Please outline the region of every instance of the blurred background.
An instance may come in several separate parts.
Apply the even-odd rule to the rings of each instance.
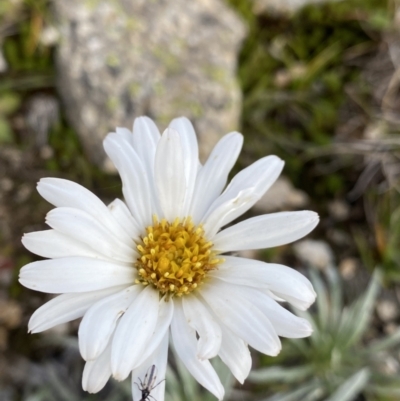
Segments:
[[[0,0],[0,401],[32,401],[131,400],[130,383],[111,382],[99,394],[89,395],[81,390],[82,361],[76,344],[77,321],[34,335],[27,335],[27,323],[33,311],[50,297],[21,287],[17,280],[19,268],[37,258],[23,249],[20,239],[23,233],[45,229],[44,217],[51,207],[34,190],[40,177],[55,176],[76,181],[92,190],[107,203],[122,195],[120,182],[102,149],[102,138],[117,126],[131,127],[135,116],[149,115],[163,130],[172,118],[183,115],[191,119],[197,131],[203,161],[216,141],[226,132],[237,129],[245,135],[244,148],[233,174],[266,154],[276,154],[286,161],[283,175],[247,216],[284,210],[310,209],[319,212],[322,221],[311,235],[295,244],[245,255],[291,266],[310,277],[318,293],[317,303],[304,316],[314,323],[314,336],[303,340],[283,340],[283,351],[276,359],[253,353],[253,372],[242,387],[236,383],[219,361],[214,361],[227,389],[227,400],[304,401],[400,401],[400,244],[400,1],[394,0],[179,0],[169,1],[157,0]],[[215,399],[201,388],[173,357],[167,379],[167,401],[195,401]]]

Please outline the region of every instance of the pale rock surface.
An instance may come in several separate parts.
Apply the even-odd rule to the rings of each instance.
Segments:
[[[313,240],[308,239],[297,242],[293,247],[296,256],[304,263],[312,266],[322,270],[326,269],[328,266],[333,265],[334,259],[333,252],[330,246],[324,241],[318,240]]]
[[[332,2],[345,1],[343,0],[253,0],[253,10],[255,14],[268,14],[276,16],[290,16],[292,15],[305,6],[311,4],[319,4],[323,3]]]
[[[343,221],[349,218],[350,214],[350,208],[348,204],[348,203],[343,200],[339,199],[336,199],[328,203],[328,209],[330,214],[335,220],[339,221]]]
[[[252,259],[256,260],[260,259],[260,252],[257,250],[240,250],[242,251],[238,251],[234,256],[236,256],[244,258]]]
[[[304,207],[309,203],[309,199],[306,193],[300,190],[295,188],[287,177],[281,176],[254,206],[254,210],[258,213],[269,213],[279,211],[298,209]]]
[[[358,259],[350,257],[346,257],[348,258],[345,258],[340,262],[338,267],[341,275],[343,279],[348,280],[349,280],[353,279],[356,275],[360,263]]]
[[[22,312],[21,307],[16,301],[12,300],[8,300],[0,299],[0,324],[5,326],[6,328],[13,329],[19,326],[21,322],[22,318]]]
[[[132,127],[134,117],[146,115],[156,120],[160,129],[164,129],[172,118],[183,115],[193,122],[199,137],[202,160],[222,135],[237,128],[241,109],[241,94],[235,75],[238,54],[246,29],[239,17],[221,0],[176,0],[172,1],[116,0],[110,1],[54,0],[54,7],[59,23],[60,37],[57,55],[57,67],[58,87],[65,106],[67,117],[82,139],[85,150],[93,162],[104,165],[105,154],[102,148],[102,141],[105,135],[117,126]]]
[[[40,93],[34,95],[28,100],[26,108],[26,124],[30,135],[33,140],[36,147],[40,149],[48,144],[48,135],[51,129],[59,120],[60,115],[59,106],[57,99],[55,96]]]
[[[396,303],[392,300],[385,299],[378,302],[377,303],[377,307],[376,307],[378,315],[379,315],[380,319],[386,322],[394,320],[399,316],[398,305],[397,307]]]

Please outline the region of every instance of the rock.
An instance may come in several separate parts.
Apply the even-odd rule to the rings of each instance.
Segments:
[[[328,266],[333,264],[333,253],[331,248],[326,242],[319,240],[303,240],[296,243],[293,247],[296,256],[304,263],[312,266],[322,270],[326,269]]]
[[[56,45],[60,39],[60,33],[58,29],[56,27],[49,25],[50,26],[45,26],[45,28],[41,31],[39,39],[41,44],[45,46],[50,47]]]
[[[17,327],[20,325],[22,318],[22,311],[20,305],[16,302],[12,300],[0,300],[0,324],[8,329],[12,329]]]
[[[395,302],[390,300],[382,300],[377,303],[377,307],[376,307],[379,318],[384,322],[389,322],[395,320],[399,315],[398,308]]]
[[[359,264],[359,263],[358,259],[349,257],[342,260],[339,265],[339,269],[340,273],[344,280],[350,280],[354,278],[356,274]]]
[[[57,67],[58,87],[65,106],[67,118],[80,135],[86,152],[93,162],[103,166],[105,157],[101,141],[109,131],[114,131],[116,126],[131,127],[135,117],[145,114],[155,119],[161,129],[165,128],[171,119],[183,115],[189,118],[194,124],[199,138],[202,159],[222,135],[237,128],[241,107],[241,94],[235,76],[238,49],[245,33],[244,24],[222,0],[171,1],[117,0],[110,2],[87,2],[79,0],[64,1],[56,0],[53,5],[60,24],[61,38],[57,53]]]
[[[68,323],[63,323],[51,328],[46,331],[49,336],[53,336],[54,335],[58,337],[65,337],[69,334],[70,330],[70,324]]]
[[[340,1],[344,0],[253,0],[253,11],[256,15],[263,14],[269,14],[275,16],[291,16],[305,6],[311,4],[319,4],[329,2]]]
[[[27,201],[34,189],[34,187],[29,183],[22,183],[24,184],[20,184],[15,194],[14,199],[17,204],[21,204]]]
[[[353,240],[351,236],[345,231],[340,229],[334,228],[328,229],[326,235],[328,240],[335,245],[340,246],[348,246]]]
[[[396,359],[394,355],[390,355],[387,351],[381,351],[380,354],[381,358],[378,359],[376,366],[377,370],[380,374],[389,375],[391,376],[398,375],[400,369],[400,365],[398,360]]]
[[[14,187],[14,183],[11,179],[7,177],[2,177],[4,178],[0,178],[0,193],[3,192],[10,192]]]
[[[257,260],[260,259],[260,252],[257,250],[242,250],[237,252],[237,256],[242,258],[253,259]]]
[[[8,331],[17,327],[20,325],[22,318],[22,310],[19,304],[15,300],[10,300],[0,299],[0,351],[4,352],[8,347],[9,334]]]
[[[281,176],[258,202],[254,206],[255,211],[259,213],[268,213],[283,210],[291,210],[301,208],[308,204],[309,199],[306,193],[293,187],[290,181],[285,176]]]
[[[337,221],[343,221],[348,219],[350,214],[350,208],[347,202],[344,201],[339,199],[337,199],[330,202],[329,201],[328,208],[329,212],[332,217]]]
[[[59,120],[59,105],[57,100],[54,96],[46,94],[37,94],[30,98],[27,105],[26,120],[27,125],[34,139],[35,145],[39,149],[47,145],[48,141],[48,135],[50,130]]]
[[[45,145],[41,147],[40,152],[40,156],[43,160],[47,160],[51,159],[54,155],[54,149],[49,145]]]
[[[391,335],[398,331],[399,330],[399,326],[396,324],[392,322],[391,322],[384,325],[384,332],[389,335]]]

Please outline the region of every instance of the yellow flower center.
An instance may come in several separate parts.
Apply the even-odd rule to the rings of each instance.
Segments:
[[[142,238],[142,243],[137,246],[140,256],[135,264],[138,271],[138,278],[136,282],[145,285],[153,285],[163,294],[170,296],[188,294],[197,288],[203,281],[208,271],[216,269],[218,264],[224,260],[216,258],[216,252],[211,251],[213,244],[204,237],[203,225],[195,226],[190,217],[181,220],[177,218],[172,224],[163,219],[159,221],[154,215],[153,225],[146,228],[147,235]]]

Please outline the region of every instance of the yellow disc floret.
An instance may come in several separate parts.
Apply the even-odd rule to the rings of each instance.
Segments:
[[[213,244],[204,237],[204,231],[201,225],[195,226],[190,217],[182,219],[177,218],[174,222],[170,223],[164,219],[158,221],[157,217],[153,217],[153,225],[146,228],[147,235],[142,238],[142,243],[137,246],[140,256],[135,265],[138,271],[138,278],[135,282],[147,285],[152,284],[163,294],[168,296],[188,294],[197,288],[202,282],[208,271],[216,269],[218,264],[224,260],[216,258],[216,253],[212,251]]]

